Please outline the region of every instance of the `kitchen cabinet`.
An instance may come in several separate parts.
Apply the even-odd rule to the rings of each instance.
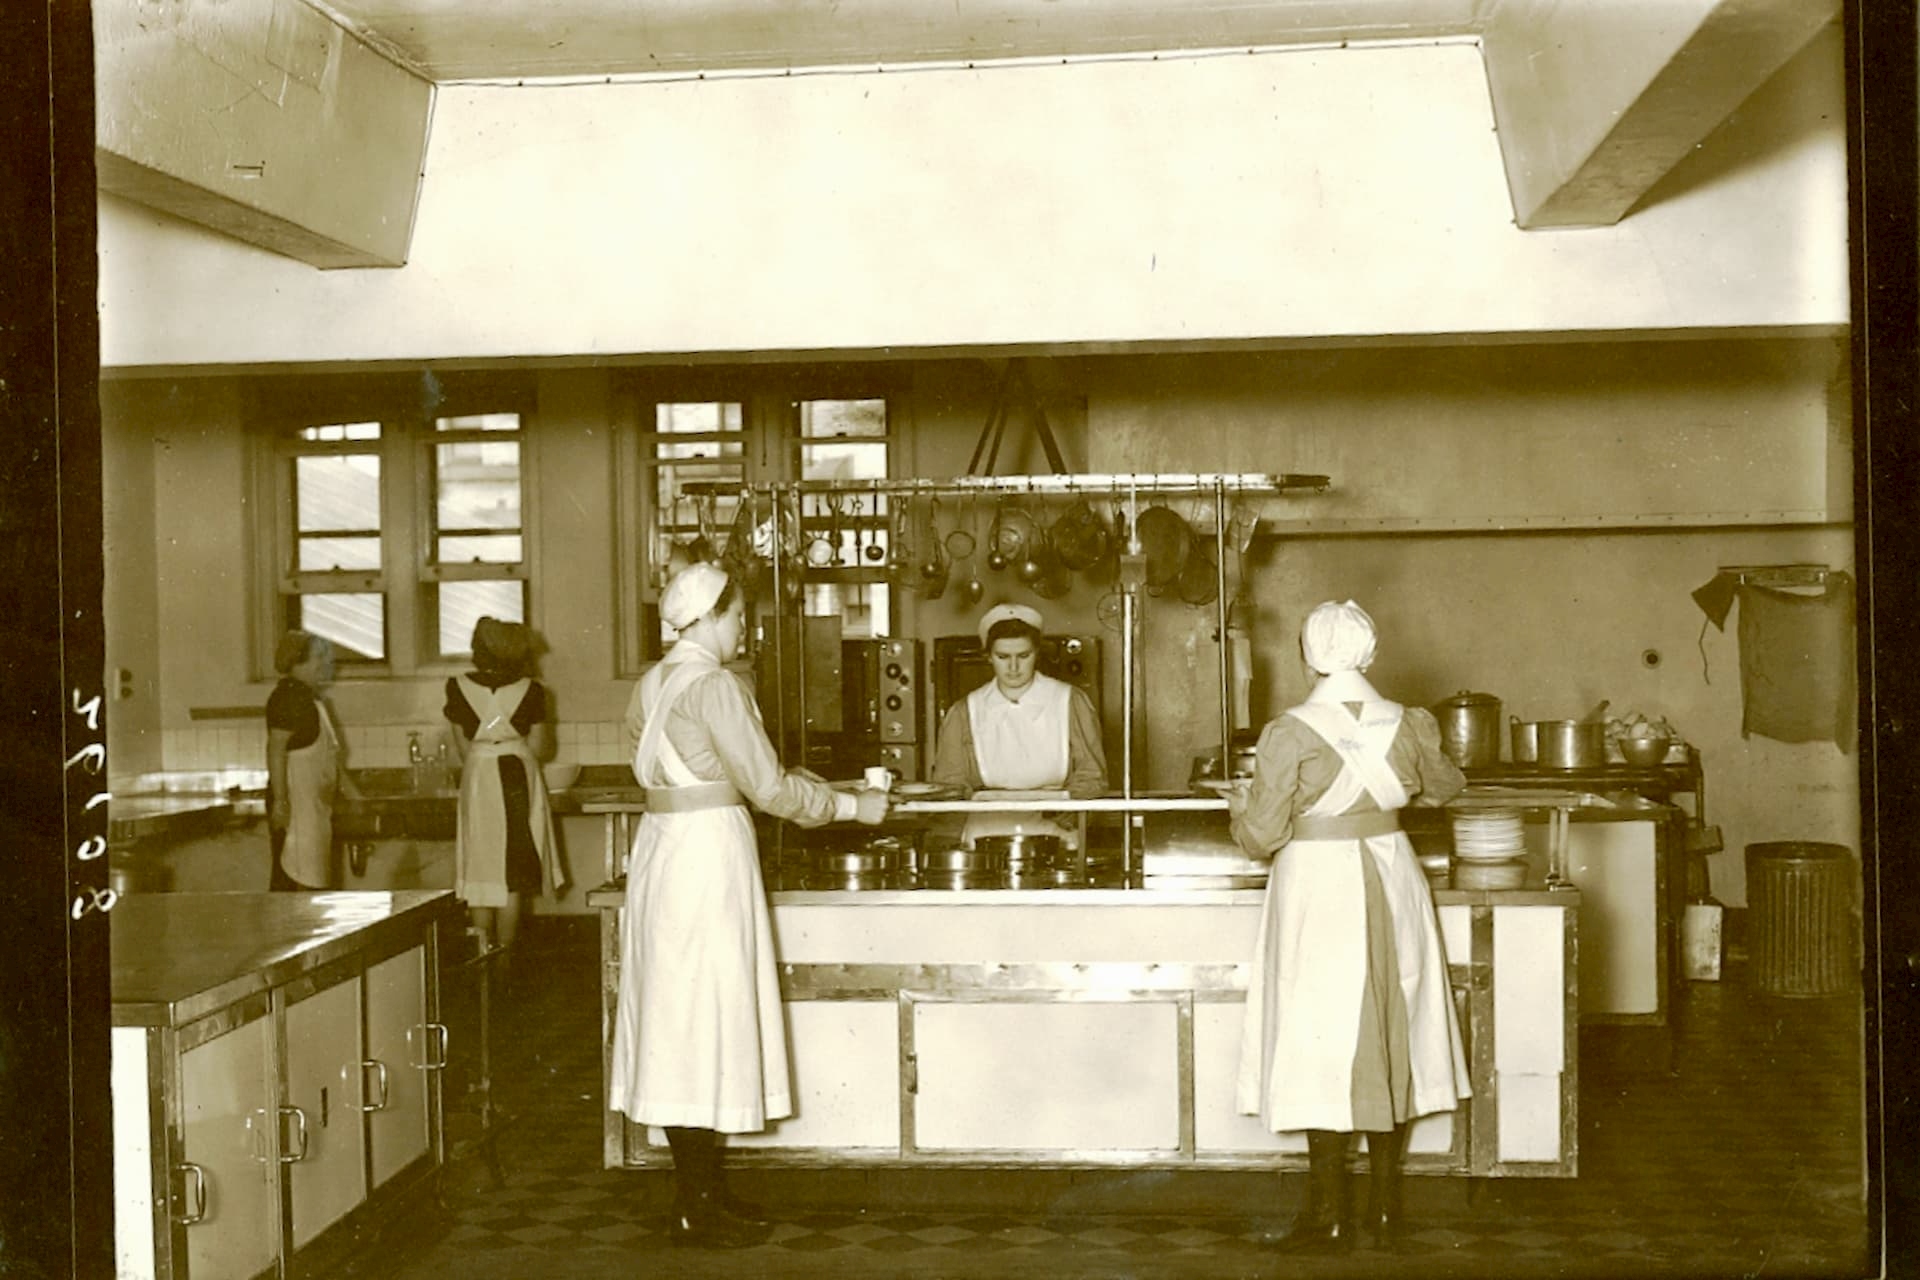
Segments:
[[[429,1188],[442,1159],[440,1077],[449,1045],[439,1018],[439,956],[457,937],[465,914],[449,892],[396,892],[157,894],[127,897],[113,910],[113,1066],[117,1273],[122,1277],[189,1280],[315,1276],[338,1265],[367,1227],[401,1211]]]
[[[1264,889],[1099,889],[779,891],[771,895],[787,1014],[795,1114],[762,1132],[729,1138],[742,1163],[1275,1169],[1306,1166],[1305,1134],[1275,1134],[1237,1111],[1235,1091],[1246,988]],[[1455,1112],[1422,1118],[1409,1133],[1409,1173],[1557,1179],[1576,1175],[1581,892],[1535,887],[1506,891],[1436,890],[1434,894],[1474,1095]],[[649,1167],[668,1161],[662,1134],[607,1111],[603,1153],[609,1167]],[[621,886],[605,885],[588,896],[602,911],[604,1028],[611,1029],[618,988]]]

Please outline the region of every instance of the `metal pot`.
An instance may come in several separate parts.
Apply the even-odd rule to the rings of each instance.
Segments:
[[[1604,721],[1582,720],[1552,720],[1536,722],[1533,726],[1537,740],[1537,762],[1541,768],[1558,769],[1575,769],[1601,766],[1606,763],[1606,727]]]
[[[974,851],[994,859],[995,866],[1029,870],[1054,866],[1066,860],[1064,840],[1058,835],[1021,833],[980,836],[975,839]]]
[[[1462,769],[1489,767],[1498,764],[1500,757],[1500,729],[1501,701],[1492,694],[1463,691],[1431,708],[1439,723],[1443,750]]]
[[[1535,765],[1538,759],[1538,746],[1537,725],[1533,722],[1523,722],[1516,716],[1510,718],[1510,726],[1512,749],[1512,761],[1516,764]]]
[[[1256,767],[1259,730],[1241,730],[1234,733],[1226,761],[1226,767],[1223,771],[1221,749],[1217,746],[1204,753],[1194,757],[1189,781],[1191,786],[1200,782],[1253,777]]]

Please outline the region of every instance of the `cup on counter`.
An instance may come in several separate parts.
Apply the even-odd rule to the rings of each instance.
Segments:
[[[894,776],[891,770],[882,766],[875,766],[864,769],[864,780],[867,787],[883,791],[890,791],[894,781]]]

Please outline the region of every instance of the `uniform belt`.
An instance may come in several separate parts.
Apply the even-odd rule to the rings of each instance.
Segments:
[[[700,784],[646,789],[647,811],[653,813],[682,813],[744,805],[744,798],[730,782],[716,781]]]
[[[1303,815],[1295,817],[1292,824],[1292,839],[1299,840],[1359,839],[1390,834],[1401,829],[1397,812],[1365,811],[1336,815],[1314,816]]]

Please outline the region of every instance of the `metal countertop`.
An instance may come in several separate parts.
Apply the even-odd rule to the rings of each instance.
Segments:
[[[130,894],[121,898],[110,912],[112,1019],[114,1026],[179,1026],[225,1007],[250,994],[275,987],[382,938],[389,931],[412,928],[437,915],[455,913],[459,902],[449,890],[413,890],[388,892],[267,893],[263,892]]]

